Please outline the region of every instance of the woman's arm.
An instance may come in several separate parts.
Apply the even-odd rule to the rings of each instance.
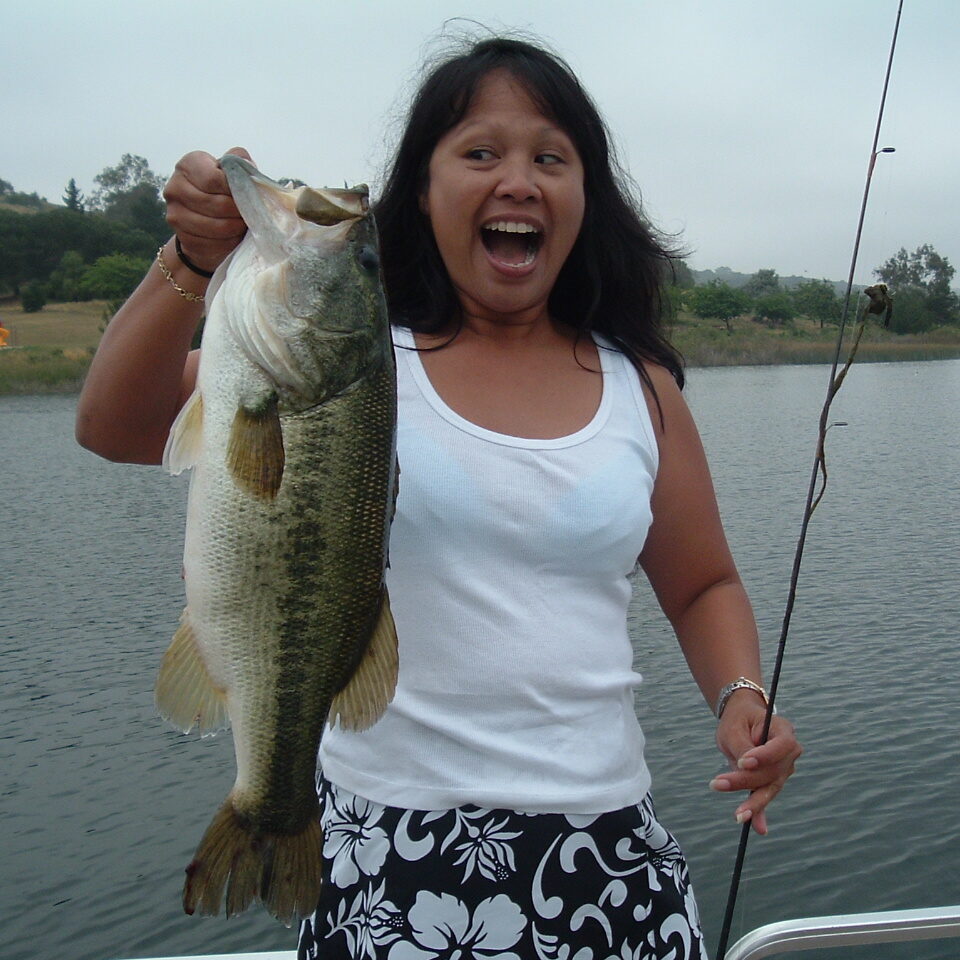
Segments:
[[[654,404],[651,415],[658,430],[660,462],[652,499],[653,521],[640,561],[673,628],[692,673],[712,711],[724,685],[742,676],[762,685],[758,637],[753,613],[726,541],[704,452],[693,419],[672,377],[662,368],[648,367],[663,410],[663,427]],[[768,743],[759,747],[766,707],[760,694],[741,688],[730,696],[717,729],[717,743],[730,762],[731,772],[714,778],[710,785],[717,790],[751,790],[750,796],[736,809],[737,820],[751,819],[757,832],[766,833],[765,807],[786,782],[801,751],[788,721],[781,717],[774,718]]]
[[[189,269],[178,256],[173,238],[163,246],[161,256],[174,281],[164,276],[155,260],[142,282],[110,322],[102,338],[79,399],[76,423],[77,442],[109,460],[159,464],[170,426],[195,384],[198,355],[190,352],[191,339],[206,304],[186,297],[178,290],[201,296],[206,292],[207,280]],[[246,228],[229,192],[227,181],[213,156],[196,151],[182,158],[164,191],[168,221],[180,240],[185,257],[200,268],[211,272],[241,240]],[[248,157],[247,151],[237,148],[230,151]]]

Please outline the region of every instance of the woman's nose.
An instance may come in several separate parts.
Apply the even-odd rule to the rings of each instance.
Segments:
[[[508,161],[500,166],[500,178],[495,192],[497,197],[508,198],[521,202],[533,199],[539,199],[541,194],[536,177],[535,165],[527,161],[518,159]]]

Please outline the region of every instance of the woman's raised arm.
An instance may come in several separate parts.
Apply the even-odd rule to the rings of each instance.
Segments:
[[[190,353],[190,343],[205,306],[202,297],[209,282],[182,261],[171,237],[139,285],[110,322],[102,338],[79,399],[75,432],[79,444],[110,460],[159,464],[172,420],[193,389],[198,361],[197,352]],[[246,228],[233,201],[225,177],[213,155],[194,151],[181,159],[163,193],[167,202],[167,219],[180,242],[184,257],[201,270],[211,272],[241,240]],[[237,148],[228,151],[249,158],[245,149]]]

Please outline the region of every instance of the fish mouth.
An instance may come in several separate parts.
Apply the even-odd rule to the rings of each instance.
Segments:
[[[331,248],[342,242],[351,224],[368,216],[369,207],[368,188],[364,185],[344,189],[312,188],[304,185],[294,188],[275,181],[261,173],[253,164],[238,156],[228,154],[220,159],[220,165],[227,178],[232,195],[244,220],[257,238],[257,249],[268,263],[277,263],[287,258],[289,238],[303,234],[302,228],[312,231],[311,236],[322,239],[323,244]]]
[[[296,198],[296,212],[299,217],[322,226],[333,226],[346,220],[362,218],[369,209],[368,189],[363,185],[351,189],[322,189],[306,187],[300,189]]]
[[[490,219],[481,226],[480,234],[483,245],[488,255],[501,267],[517,270],[531,266],[535,261],[544,242],[544,232],[541,226],[528,221],[508,218]]]

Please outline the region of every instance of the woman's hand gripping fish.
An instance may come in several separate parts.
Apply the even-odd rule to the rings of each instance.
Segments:
[[[156,694],[161,714],[185,732],[196,726],[204,734],[232,725],[237,764],[236,783],[207,829],[187,870],[183,908],[191,912],[237,914],[257,898],[281,921],[311,913],[319,897],[322,841],[315,784],[316,752],[326,721],[361,730],[377,720],[394,694],[397,672],[397,640],[383,578],[395,493],[395,371],[387,312],[380,281],[376,234],[364,187],[346,190],[285,189],[240,158],[227,155],[220,161],[249,230],[242,242],[212,281],[197,387],[172,428],[163,463],[173,473],[192,467],[184,558],[187,606],[160,670]]]

